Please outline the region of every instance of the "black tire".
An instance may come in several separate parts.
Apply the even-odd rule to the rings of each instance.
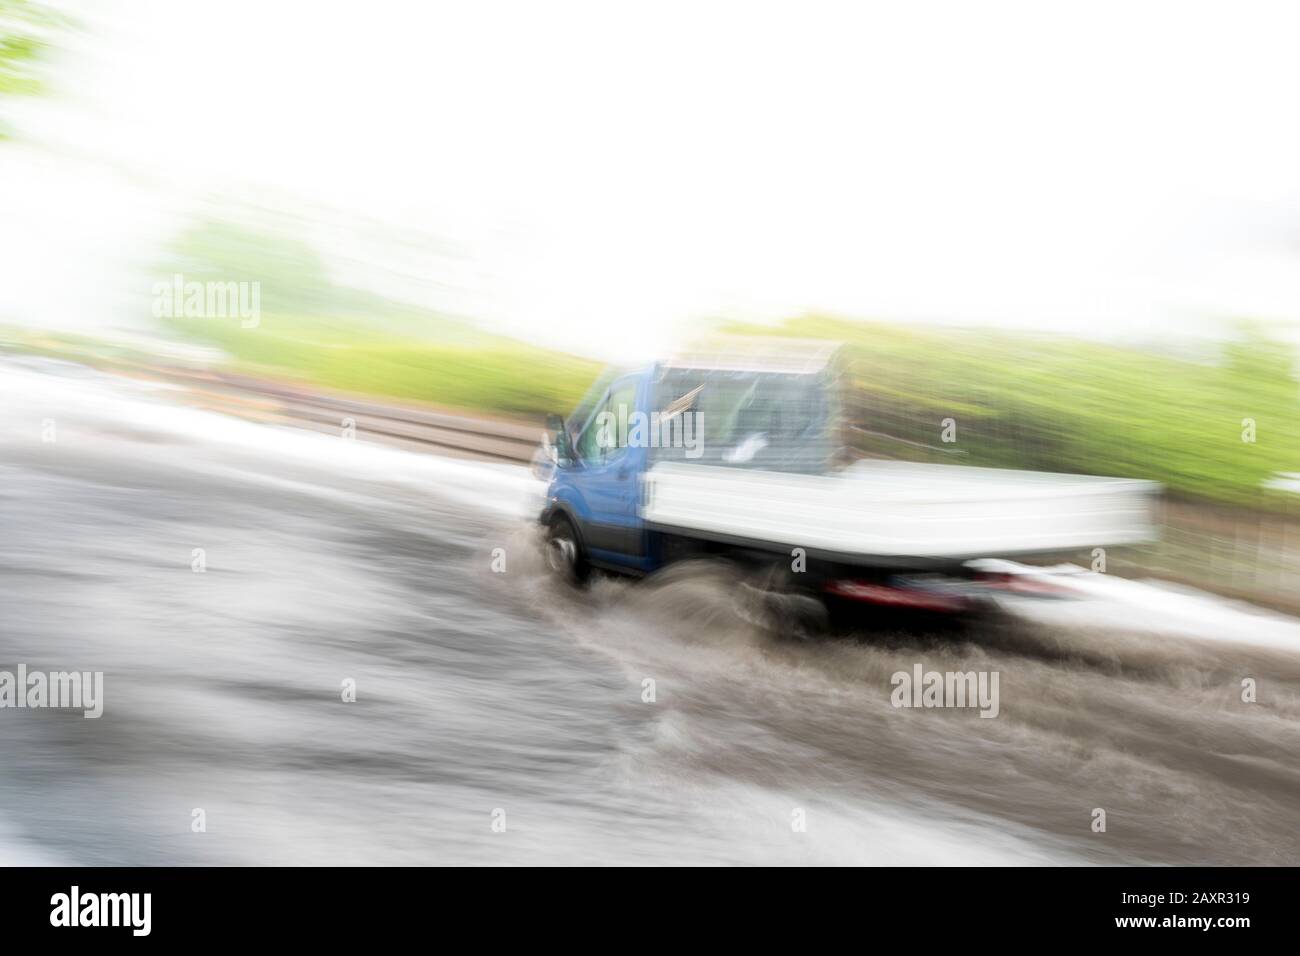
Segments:
[[[580,586],[587,580],[589,570],[581,540],[571,520],[565,514],[556,514],[547,524],[543,547],[545,560],[548,570],[559,579],[572,586]]]

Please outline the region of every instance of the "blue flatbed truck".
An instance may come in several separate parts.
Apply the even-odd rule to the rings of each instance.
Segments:
[[[1151,509],[1157,485],[1135,480],[871,459],[854,460],[846,453],[835,349],[831,346],[792,344],[762,356],[707,353],[606,374],[567,419],[552,415],[534,470],[548,484],[541,514],[547,564],[557,573],[577,583],[594,567],[630,575],[647,575],[679,561],[703,557],[722,558],[804,594],[851,601],[943,611],[962,611],[982,594],[1009,581],[1010,559],[1036,558],[1146,541],[1152,537]]]

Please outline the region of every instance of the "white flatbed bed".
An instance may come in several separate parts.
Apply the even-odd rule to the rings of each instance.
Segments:
[[[658,463],[647,472],[642,519],[654,530],[725,541],[805,549],[861,564],[962,561],[972,558],[1026,556],[1141,543],[1154,538],[1153,504],[1159,485],[1140,480],[865,459],[831,475],[808,475],[685,463]]]

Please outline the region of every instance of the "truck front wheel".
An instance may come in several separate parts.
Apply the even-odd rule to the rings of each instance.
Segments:
[[[551,519],[547,526],[544,547],[544,552],[548,569],[555,575],[567,583],[576,586],[585,581],[588,573],[588,566],[584,557],[580,540],[572,523],[568,517],[561,514]]]

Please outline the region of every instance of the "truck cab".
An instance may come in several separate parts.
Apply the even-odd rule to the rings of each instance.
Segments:
[[[553,423],[553,465],[542,523],[554,533],[562,533],[560,546],[553,541],[547,555],[554,567],[556,556],[572,567],[569,573],[580,574],[588,563],[624,570],[645,572],[652,568],[645,532],[640,519],[641,478],[648,462],[649,447],[633,442],[616,427],[620,415],[627,422],[634,412],[645,408],[651,388],[650,370],[617,373],[598,384],[573,414],[561,423]],[[561,556],[553,553],[556,546],[568,549]]]
[[[666,562],[662,538],[642,517],[648,491],[645,475],[659,463],[693,463],[729,468],[819,473],[828,469],[838,449],[833,439],[835,414],[830,360],[836,346],[814,342],[810,347],[787,346],[777,358],[696,353],[637,369],[619,369],[602,376],[567,419],[550,418],[547,448],[538,473],[550,482],[541,520],[548,533],[548,560],[555,569],[580,577],[590,565],[637,575],[654,571]]]

